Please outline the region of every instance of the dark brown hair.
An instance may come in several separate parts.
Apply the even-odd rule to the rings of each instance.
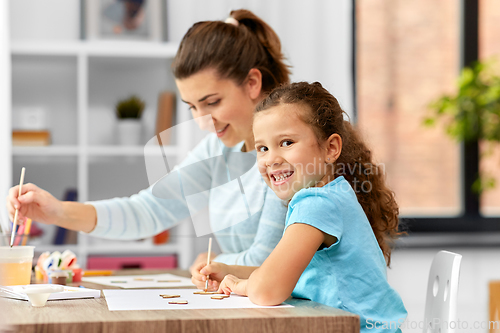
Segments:
[[[220,77],[234,80],[239,85],[243,84],[250,70],[256,67],[262,74],[262,92],[269,92],[278,85],[289,82],[290,69],[284,62],[284,57],[281,51],[281,44],[277,35],[270,26],[250,11],[242,10],[231,11],[230,16],[239,22],[237,26],[233,24],[220,21],[206,21],[195,23],[184,36],[172,65],[174,76],[179,79],[186,78],[202,70],[210,68],[216,69]]]
[[[382,168],[374,163],[371,150],[368,148],[350,122],[344,119],[345,113],[340,106],[336,98],[329,93],[321,84],[317,82],[310,84],[306,82],[299,82],[281,86],[272,91],[265,99],[258,104],[256,112],[263,111],[281,104],[301,104],[305,106],[304,112],[300,112],[299,117],[307,124],[311,126],[319,143],[325,142],[332,134],[338,134],[342,140],[342,150],[340,156],[334,164],[332,170],[334,178],[342,176],[350,183],[356,193],[357,198],[363,209],[370,223],[376,238],[389,266],[393,241],[402,234],[398,231],[399,221],[398,217],[399,211],[394,194],[385,184],[385,176]],[[370,184],[370,188],[363,188],[364,181]]]

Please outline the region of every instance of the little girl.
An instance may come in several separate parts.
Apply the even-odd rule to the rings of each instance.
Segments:
[[[361,332],[399,332],[407,313],[399,295],[389,285],[386,278],[386,267],[390,262],[391,251],[390,242],[398,236],[398,209],[393,193],[385,184],[381,168],[373,163],[371,153],[349,123],[344,120],[344,113],[336,99],[318,83],[299,82],[277,88],[257,106],[253,127],[259,170],[268,186],[283,200],[289,201],[284,235],[276,247],[260,267],[230,266],[219,263],[199,266],[200,279],[204,281],[209,274],[210,287],[220,292],[246,295],[257,305],[278,305],[290,296],[307,299],[358,314],[361,320]]]

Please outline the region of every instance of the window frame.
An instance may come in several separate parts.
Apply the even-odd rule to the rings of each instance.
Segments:
[[[406,231],[410,235],[418,236],[435,234],[444,235],[474,233],[475,235],[500,231],[500,217],[485,217],[480,214],[480,196],[471,189],[479,170],[479,143],[475,141],[461,144],[460,164],[462,172],[461,181],[461,202],[462,214],[455,217],[441,217],[437,216],[421,217],[414,217],[408,216],[400,217],[402,231]],[[460,70],[478,60],[479,38],[479,0],[460,0]],[[353,21],[352,62],[354,119],[357,120],[356,67],[356,0],[353,0]],[[477,239],[475,243],[480,243],[481,239]]]

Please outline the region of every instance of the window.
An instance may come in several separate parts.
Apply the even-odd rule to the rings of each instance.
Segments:
[[[481,197],[481,210],[476,196],[465,188],[474,178],[474,162],[477,169],[477,149],[455,142],[447,136],[441,123],[431,128],[423,126],[423,120],[429,112],[428,104],[442,94],[453,92],[462,62],[477,59],[477,45],[480,40],[480,57],[500,53],[500,46],[496,42],[500,36],[500,3],[494,0],[480,1],[480,33],[477,32],[477,18],[478,0],[436,2],[431,0],[415,1],[389,1],[365,0],[356,2],[356,68],[357,122],[378,162],[385,164],[389,186],[395,191],[402,218],[408,217],[410,232],[452,232],[500,230],[500,224],[495,219],[482,217],[479,213],[500,216],[500,148],[495,151],[496,155],[480,165],[482,169],[488,167],[496,177],[498,183],[495,190],[488,192]],[[466,7],[461,18],[461,4]]]
[[[481,0],[479,3],[479,59],[485,59],[495,56],[500,66],[500,45],[498,41],[500,37],[500,2],[493,0]],[[485,147],[480,152],[487,153],[489,157],[481,159],[480,169],[485,171],[496,180],[496,184],[495,188],[484,193],[481,197],[481,208],[480,212],[485,216],[500,216],[500,145],[496,144],[492,149]]]
[[[460,147],[445,135],[441,128],[428,128],[423,126],[423,119],[428,114],[428,103],[444,92],[452,91],[459,66],[459,56],[457,52],[459,45],[458,1],[439,2],[431,1],[394,2],[368,1],[358,1],[357,6],[357,59],[358,123],[377,159],[386,165],[387,179],[391,188],[395,191],[402,216],[452,216],[461,213],[460,196],[460,167],[459,163]]]

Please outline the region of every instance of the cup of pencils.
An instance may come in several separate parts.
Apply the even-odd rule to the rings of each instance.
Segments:
[[[5,246],[0,246],[0,285],[8,286],[17,285],[25,285],[30,284],[32,264],[34,253],[34,246],[19,246],[15,247]]]
[[[14,245],[17,246],[21,245],[24,246],[26,245],[28,240],[29,240],[31,230],[32,220],[28,218],[26,222],[18,227],[17,233],[14,240]]]

